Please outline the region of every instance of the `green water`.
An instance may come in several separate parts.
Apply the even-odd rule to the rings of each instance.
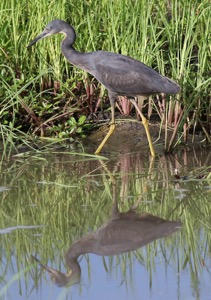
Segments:
[[[146,153],[107,153],[104,160],[86,156],[73,155],[66,153],[31,154],[24,157],[14,157],[2,163],[0,178],[0,255],[1,259],[0,270],[0,299],[148,299],[211,299],[210,273],[211,259],[211,216],[211,158],[210,149],[202,148],[190,150],[181,150],[178,154],[170,156],[159,156],[152,162]],[[79,256],[78,260],[81,268],[81,276],[76,284],[67,288],[57,287],[51,280],[50,276],[30,255],[35,256],[43,263],[64,273],[69,272],[65,260],[65,254],[74,242],[88,236],[109,222],[113,212],[115,200],[119,212],[125,213],[132,209],[139,215],[146,213],[165,220],[182,222],[182,228],[164,238],[151,240],[149,244],[140,247],[136,250],[116,255],[104,256],[87,253]],[[175,176],[175,169],[179,170],[179,180]]]

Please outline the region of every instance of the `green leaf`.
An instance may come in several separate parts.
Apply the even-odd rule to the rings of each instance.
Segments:
[[[80,116],[80,117],[78,121],[78,124],[81,125],[83,125],[86,120],[86,116],[84,115]]]

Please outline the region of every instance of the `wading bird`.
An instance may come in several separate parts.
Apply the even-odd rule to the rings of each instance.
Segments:
[[[29,47],[36,43],[39,40],[52,34],[63,33],[65,36],[61,44],[61,50],[63,54],[70,63],[91,74],[107,88],[111,106],[111,121],[109,131],[95,152],[95,154],[101,153],[100,152],[110,136],[111,136],[115,129],[115,104],[118,95],[123,96],[127,96],[131,101],[137,110],[142,120],[145,129],[149,144],[151,155],[155,157],[155,151],[152,142],[148,126],[148,122],[139,109],[134,99],[137,96],[148,96],[161,93],[170,94],[176,94],[181,90],[178,84],[137,60],[127,56],[111,52],[103,51],[98,51],[87,53],[82,53],[76,50],[73,46],[76,38],[76,34],[74,28],[65,21],[57,19],[50,22],[45,28],[42,33],[33,40],[28,46]]]

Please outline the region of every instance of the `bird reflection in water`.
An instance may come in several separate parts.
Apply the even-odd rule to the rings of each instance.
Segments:
[[[81,255],[89,253],[105,256],[116,255],[135,250],[146,245],[151,242],[157,239],[168,236],[180,229],[182,224],[180,221],[169,221],[147,213],[138,213],[134,210],[130,210],[124,213],[119,212],[117,201],[116,185],[113,181],[113,200],[114,200],[111,217],[96,231],[86,235],[72,244],[66,254],[66,263],[70,269],[70,272],[66,274],[51,268],[41,263],[36,257],[32,256],[50,275],[54,283],[59,286],[68,286],[80,282],[81,268],[77,258]]]

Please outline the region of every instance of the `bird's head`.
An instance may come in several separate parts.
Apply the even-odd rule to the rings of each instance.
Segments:
[[[81,269],[78,263],[76,265],[76,270],[70,269],[69,273],[66,274],[54,269],[49,267],[41,262],[38,258],[32,255],[31,254],[32,259],[36,261],[40,266],[48,272],[50,276],[53,283],[60,287],[69,286],[79,283],[81,274]]]
[[[46,27],[44,29],[42,33],[33,40],[30,43],[27,47],[28,48],[30,47],[38,41],[48,36],[59,33],[64,33],[65,35],[65,31],[64,31],[66,27],[70,27],[70,25],[66,22],[62,20],[58,19],[57,19],[48,23]]]

